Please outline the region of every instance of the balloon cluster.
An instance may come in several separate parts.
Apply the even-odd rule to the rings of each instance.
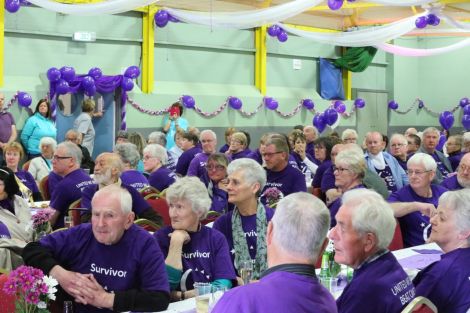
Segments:
[[[277,25],[276,26],[275,24],[268,27],[267,31],[269,35],[269,36],[273,37],[277,37],[277,38],[280,42],[284,42],[288,40],[288,35],[286,31]]]
[[[69,88],[69,83],[75,79],[75,68],[67,66],[63,66],[62,68],[58,69],[54,67],[49,68],[47,72],[47,77],[50,82],[56,84],[56,92],[61,95],[61,94],[65,94],[69,92],[70,86]]]
[[[174,22],[176,23],[180,21],[175,17],[171,15],[168,11],[164,10],[158,10],[155,15],[154,18],[155,23],[158,27],[162,28],[166,26],[168,23],[169,22]]]
[[[463,109],[463,114],[462,119],[461,121],[463,126],[467,131],[470,130],[470,101],[469,99],[465,97],[460,100],[460,105]]]
[[[313,119],[313,125],[317,128],[319,132],[323,132],[327,125],[335,129],[335,123],[338,121],[339,115],[345,113],[346,107],[344,103],[339,100],[334,101],[332,106],[321,113],[316,114]],[[363,108],[365,105],[365,101],[360,98],[356,98],[353,105],[357,108]]]
[[[277,109],[279,105],[277,100],[271,97],[264,97],[263,100],[263,102],[267,109],[271,110],[275,110]]]
[[[417,28],[421,29],[425,28],[428,25],[436,26],[439,25],[440,22],[440,18],[434,14],[431,13],[425,16],[421,16],[416,19],[415,24]]]
[[[133,79],[137,78],[140,74],[140,70],[138,66],[129,66],[125,71],[123,75],[123,79],[121,83],[121,86],[124,91],[130,91],[133,89],[134,85]]]
[[[329,0],[327,1],[328,7],[332,10],[337,10],[341,8],[343,6],[344,0]],[[353,2],[356,0],[346,0],[349,2]]]
[[[441,125],[445,130],[449,130],[453,125],[454,121],[454,117],[452,112],[448,111],[443,111],[445,112],[440,113],[439,117],[439,121]]]

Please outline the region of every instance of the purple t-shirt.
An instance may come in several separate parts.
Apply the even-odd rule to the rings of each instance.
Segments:
[[[59,175],[52,171],[51,171],[48,176],[48,186],[50,197],[52,198],[55,190],[59,183],[62,181],[63,177]]]
[[[231,154],[230,155],[231,160],[234,160],[242,158],[248,158],[249,156],[252,152],[249,148],[246,149],[242,151],[237,153]]]
[[[397,191],[397,187],[396,183],[389,165],[387,163],[385,167],[385,168],[381,170],[375,168],[375,170],[379,176],[380,177],[385,181],[387,188],[389,192],[393,192]]]
[[[252,260],[256,260],[257,242],[256,215],[256,214],[248,216],[241,216],[242,226],[248,246],[250,255]],[[230,211],[217,219],[214,223],[213,228],[218,230],[224,235],[227,240],[232,260],[232,264],[234,264],[235,251],[234,248],[232,232],[232,219],[233,211]],[[274,214],[274,210],[265,206],[266,212],[266,219],[267,223],[271,220]]]
[[[267,177],[267,182],[263,190],[263,194],[268,188],[277,188],[281,193],[281,198],[282,198],[292,193],[303,191],[306,193],[307,189],[304,175],[297,169],[291,166],[287,165],[282,171],[276,172],[266,169]],[[262,203],[266,205],[267,201],[266,197],[262,195],[261,198]]]
[[[424,244],[427,239],[431,229],[431,225],[429,221],[429,217],[421,214],[419,211],[415,211],[404,216],[398,218],[403,237],[405,247],[409,247]],[[431,185],[432,197],[428,198],[421,197],[414,192],[410,185],[408,185],[391,194],[388,199],[388,202],[412,202],[414,201],[426,203],[430,203],[437,207],[439,198],[447,189],[437,185]]]
[[[11,136],[12,130],[12,126],[16,124],[15,123],[14,119],[11,113],[4,111],[0,111],[0,142],[4,143],[8,142]]]
[[[306,151],[305,149],[306,154],[310,155],[311,157],[312,158],[316,160],[315,158],[314,147],[314,143],[312,142],[310,142],[306,144]]]
[[[463,186],[461,186],[457,179],[457,175],[453,175],[453,176],[447,178],[442,181],[441,186],[447,189],[452,191],[454,190],[458,190],[463,189]]]
[[[284,271],[275,271],[263,277],[257,282],[232,289],[224,294],[224,295],[217,303],[211,313],[262,313],[266,312],[273,313],[336,313],[337,309],[332,295],[318,282],[317,278]]]
[[[132,170],[128,170],[121,173],[120,178],[123,183],[132,187],[136,189],[137,190],[139,190],[148,186],[149,186],[149,183],[147,178],[140,172],[136,170],[130,169]]]
[[[23,170],[18,170],[15,174],[18,178],[32,193],[36,193],[40,191],[39,190],[35,180],[31,173],[27,171]]]
[[[324,194],[325,192],[331,189],[335,189],[336,188],[335,183],[335,178],[332,164],[330,167],[325,170],[322,176],[321,181],[321,190]]]
[[[198,153],[190,163],[187,173],[187,176],[195,176],[199,178],[203,177],[207,174],[206,165],[209,156],[210,155],[203,152],[199,153]]]
[[[323,175],[326,170],[332,166],[332,161],[330,160],[325,160],[319,165],[312,181],[312,187],[315,188],[320,188]]]
[[[11,235],[6,225],[0,221],[0,239],[4,238],[5,239],[11,239]]]
[[[223,235],[218,231],[205,226],[202,226],[198,232],[190,233],[190,241],[183,245],[182,254],[183,277],[187,271],[189,274],[186,280],[186,290],[192,290],[194,282],[212,282],[218,279],[234,280],[236,278],[230,258],[227,241]],[[157,231],[154,236],[157,240],[165,259],[169,253],[170,239],[169,234],[174,231],[172,227],[166,227]]]
[[[466,313],[470,308],[470,268],[469,264],[470,256],[470,248],[460,248],[441,255],[441,260],[430,265],[420,272],[413,281],[415,285],[417,296],[423,296],[429,299],[437,308],[439,312],[452,313]]]
[[[261,165],[263,164],[263,160],[260,152],[259,149],[257,149],[253,151],[248,155],[245,157],[252,159],[256,161]]]
[[[212,185],[212,190],[211,188],[212,193],[211,198],[212,202],[209,211],[215,211],[223,214],[229,210],[228,199],[228,193],[224,190],[217,188],[216,185]]]
[[[451,165],[453,171],[456,171],[461,160],[465,153],[461,152],[458,152],[451,155],[449,155],[448,159]]]
[[[346,287],[337,301],[338,312],[343,313],[378,313],[399,313],[415,296],[415,290],[413,285],[406,273],[391,252],[388,252],[371,262],[364,264],[354,272],[352,281]]]
[[[152,209],[149,204],[136,189],[123,183],[120,186],[128,190],[131,196],[132,200],[132,210],[136,215],[140,215],[143,212],[149,209]],[[92,208],[91,202],[93,197],[98,190],[98,185],[94,184],[95,185],[90,185],[85,187],[82,191],[81,202],[81,208],[87,208],[90,212]]]
[[[51,198],[50,207],[60,212],[60,214],[53,228],[55,229],[63,227],[64,223],[64,218],[69,208],[70,204],[82,197],[82,191],[86,186],[93,185],[94,181],[81,169],[77,169],[65,176],[55,188]]]
[[[167,164],[164,166],[168,169],[173,172],[175,172],[178,159],[171,153],[167,151]]]
[[[395,158],[400,166],[404,169],[403,170],[407,171],[407,163],[408,157],[406,161],[404,161],[400,158],[396,157]]]
[[[151,173],[148,179],[149,184],[153,187],[160,191],[167,189],[170,185],[174,183],[177,177],[175,173],[166,168],[166,167],[163,166]]]
[[[436,152],[435,152],[431,155],[436,162],[437,166],[437,168],[441,173],[444,178],[448,177],[449,171],[445,165],[441,160]]]
[[[224,153],[229,149],[229,145],[228,144],[224,144],[219,150],[220,153]]]
[[[335,217],[339,210],[342,204],[341,197],[339,197],[331,203],[328,207],[328,208],[330,212],[330,228],[333,228],[337,223]],[[365,186],[361,184],[351,189],[366,188]]]
[[[197,154],[203,151],[197,146],[194,147],[189,149],[183,152],[179,158],[176,167],[175,172],[180,175],[182,176],[186,176],[190,163],[196,154]]]
[[[169,292],[169,288],[163,255],[154,238],[146,231],[135,225],[126,230],[118,243],[111,245],[100,244],[94,237],[91,224],[87,223],[79,225],[68,230],[53,233],[40,240],[40,244],[51,251],[54,259],[69,270],[85,274],[93,274],[98,283],[108,291],[124,291],[134,289],[145,291],[154,291]],[[76,302],[75,307],[78,312],[111,312],[110,310],[81,305]]]

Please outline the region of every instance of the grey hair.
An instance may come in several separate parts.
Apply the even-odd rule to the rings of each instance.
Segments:
[[[148,144],[157,144],[161,145],[165,147],[167,143],[166,136],[163,132],[159,131],[154,131],[156,132],[151,132],[148,136]]]
[[[441,205],[454,211],[455,215],[456,226],[459,231],[465,232],[470,231],[470,193],[465,189],[454,191],[450,191],[446,192],[440,196],[439,201],[439,207]],[[470,244],[470,236],[467,240],[467,243]]]
[[[127,214],[132,212],[132,198],[129,191],[122,187],[115,184],[112,184],[99,189],[94,195],[92,201],[92,207],[94,207],[93,203],[95,199],[102,196],[105,197],[114,197],[119,199],[122,213]]]
[[[429,133],[436,133],[438,137],[440,136],[440,132],[437,128],[433,127],[428,127],[422,132],[422,136],[424,137]]]
[[[423,165],[426,171],[436,171],[437,167],[436,161],[429,154],[417,152],[407,161],[407,168],[411,165]]]
[[[259,191],[263,190],[263,189],[266,184],[267,179],[266,172],[260,164],[252,159],[245,158],[241,158],[233,161],[229,164],[227,168],[227,172],[229,175],[237,171],[241,170],[244,180],[250,184],[260,183],[260,187]]]
[[[314,132],[316,137],[320,136],[319,135],[318,129],[314,126],[310,125],[306,125],[308,126],[305,126],[303,130],[308,129],[313,129]]]
[[[212,135],[215,140],[217,140],[217,136],[215,132],[213,130],[209,129],[204,129],[206,130],[201,131],[201,134],[200,132],[199,138],[202,138],[202,135],[207,133]]]
[[[158,158],[162,164],[162,165],[166,165],[168,162],[168,157],[167,150],[162,146],[158,144],[150,144],[145,147],[143,151],[144,153],[148,153],[153,157]]]
[[[362,151],[359,153],[353,150],[344,150],[339,152],[335,159],[335,164],[341,163],[347,165],[350,171],[358,175],[359,179],[363,179],[365,175],[367,166],[366,165],[365,159]]]
[[[341,139],[344,141],[349,135],[353,135],[356,137],[356,141],[358,139],[358,135],[356,131],[357,130],[351,129],[346,129],[342,132]]]
[[[193,213],[194,212],[198,215],[200,220],[205,218],[209,209],[211,205],[211,200],[209,197],[208,191],[205,185],[201,182],[199,178],[195,177],[183,177],[176,180],[173,184],[169,186],[166,192],[166,199],[169,204],[178,200],[185,200],[190,202]]]
[[[272,220],[274,231],[274,241],[280,245],[283,250],[308,259],[310,263],[314,263],[318,257],[330,225],[330,215],[329,211],[323,202],[311,194],[304,192],[299,192],[288,195],[279,201]]]
[[[114,152],[118,154],[120,156],[123,163],[129,163],[131,167],[135,169],[137,167],[138,163],[141,160],[140,155],[135,144],[128,142],[124,142],[126,143],[117,144],[114,149]]]
[[[396,133],[392,135],[390,139],[390,143],[391,143],[393,139],[397,139],[403,144],[407,145],[408,143],[407,138],[402,134]]]
[[[72,158],[77,165],[80,166],[83,157],[81,149],[75,143],[66,141],[61,143],[57,146],[57,150],[58,149],[62,147],[66,150],[67,155],[66,156],[72,157]]]
[[[465,132],[462,136],[463,142],[463,144],[470,142],[470,130],[469,132]]]
[[[54,138],[50,137],[42,137],[39,143],[39,147],[42,147],[43,145],[47,145],[51,146],[52,150],[55,151],[57,147],[57,142]]]
[[[374,234],[377,240],[377,249],[382,250],[387,249],[393,238],[396,226],[396,222],[393,210],[390,205],[377,192],[363,188],[347,191],[342,197],[342,204],[352,208],[351,220],[353,228],[360,234],[363,235],[370,232]]]

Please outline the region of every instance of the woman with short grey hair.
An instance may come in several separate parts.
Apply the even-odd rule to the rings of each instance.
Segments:
[[[52,158],[55,151],[57,147],[57,143],[55,139],[51,137],[42,137],[39,144],[41,154],[40,156],[32,159],[27,170],[33,177],[38,185],[41,180],[46,176],[48,176],[52,168]]]
[[[437,243],[444,253],[441,257],[441,260],[430,265],[419,273],[413,281],[416,289],[416,295],[427,297],[437,308],[439,312],[453,313],[462,312],[467,312],[470,308],[470,285],[469,287],[470,268],[468,264],[470,257],[470,194],[467,189],[456,191],[450,191],[445,193],[440,197],[437,212],[431,219],[432,230],[429,240]]]
[[[192,285],[196,282],[210,283],[215,286],[232,287],[232,282],[236,277],[232,267],[228,245],[223,235],[209,227],[201,225],[201,221],[205,218],[211,203],[206,187],[197,177],[182,177],[169,187],[166,194],[171,222],[171,226],[159,230],[155,235],[164,256],[170,285],[172,300],[181,300],[196,296]]]
[[[137,170],[137,166],[140,160],[140,155],[136,147],[133,143],[125,142],[126,143],[117,144],[115,147],[114,152],[119,155],[124,165],[124,169],[120,177],[123,183],[127,185],[131,186],[138,190],[147,187],[149,184],[148,180],[141,172]]]
[[[228,167],[228,183],[227,187],[228,197],[228,201],[235,206],[233,210],[218,218],[214,223],[213,228],[218,230],[224,234],[228,242],[230,250],[233,251],[232,258],[234,267],[238,272],[244,262],[249,261],[253,262],[253,278],[258,279],[263,271],[267,269],[266,231],[267,225],[271,219],[274,213],[273,209],[264,206],[259,200],[259,195],[266,183],[266,172],[255,160],[243,158],[231,162]]]

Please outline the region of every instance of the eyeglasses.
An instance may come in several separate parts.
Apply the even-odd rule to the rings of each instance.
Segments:
[[[154,159],[156,157],[149,156],[147,155],[143,157],[143,160],[147,161],[151,159]]]
[[[72,158],[71,156],[62,156],[54,155],[53,158],[53,160],[60,160]]]
[[[209,171],[215,170],[217,171],[221,171],[225,169],[226,168],[222,165],[206,165],[206,169]]]
[[[277,152],[269,153],[263,153],[261,154],[263,158],[270,157],[271,157],[276,154],[283,153],[283,151],[275,151]]]
[[[407,170],[407,174],[410,176],[414,175],[419,176],[425,174],[423,173],[431,172],[431,170],[421,171],[423,170]]]
[[[394,148],[401,147],[405,146],[405,144],[404,144],[393,144],[390,146]]]
[[[350,171],[350,169],[346,168],[339,167],[335,166],[331,167],[333,168],[333,172],[338,171],[339,173],[343,173],[345,171]]]

